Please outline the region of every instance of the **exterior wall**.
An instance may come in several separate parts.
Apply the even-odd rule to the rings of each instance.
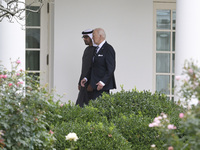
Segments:
[[[10,58],[11,60],[11,61],[15,61],[18,59],[20,59],[21,63],[21,67],[24,71],[25,69],[25,30],[22,30],[22,26],[18,23],[9,23],[6,19],[1,22],[0,23],[0,62],[2,64],[7,68],[10,69],[11,67]]]
[[[84,29],[100,27],[104,29],[107,35],[106,41],[114,47],[116,53],[116,62],[117,64],[115,74],[117,85],[117,90],[113,90],[113,92],[121,91],[120,85],[123,85],[124,90],[131,90],[136,87],[139,90],[148,90],[152,91],[153,87],[153,13],[153,0],[108,0],[95,1],[91,0],[67,0],[63,1],[55,1],[54,42],[54,86],[59,94],[66,94],[63,99],[64,102],[70,100],[75,102],[78,94],[78,90],[77,86],[81,70],[81,60],[83,52],[86,47],[81,37],[81,33]]]

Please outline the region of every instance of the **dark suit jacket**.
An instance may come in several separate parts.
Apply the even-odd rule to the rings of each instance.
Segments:
[[[116,87],[115,79],[114,74],[115,69],[116,65],[115,56],[115,52],[112,46],[106,42],[104,44],[98,52],[99,53],[95,54],[93,63],[89,73],[88,72],[87,76],[86,76],[89,81],[90,79],[90,84],[92,87],[92,88],[96,90],[97,89],[96,82],[97,84],[100,80],[101,81],[106,84],[105,85],[102,90],[106,90],[115,89]]]

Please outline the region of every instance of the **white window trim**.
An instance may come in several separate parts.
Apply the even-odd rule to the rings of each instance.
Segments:
[[[159,9],[171,9],[176,10],[176,5],[175,0],[154,0],[153,11],[153,62],[154,60],[153,65],[153,92],[157,91],[156,90],[156,52],[157,54],[156,49],[156,10]],[[172,80],[171,79],[172,77],[170,76],[170,84],[172,84]],[[170,59],[170,67],[172,63],[171,60],[173,59]],[[171,98],[171,91],[169,97]],[[168,73],[164,73],[165,75]],[[171,45],[169,46],[172,46],[172,42]],[[171,67],[170,70],[172,69]],[[170,36],[172,37],[172,35]],[[170,39],[172,40],[172,38]],[[164,51],[163,53],[165,53]],[[171,53],[173,53],[172,51]],[[161,74],[160,72],[159,74]],[[169,74],[171,74],[170,72]]]

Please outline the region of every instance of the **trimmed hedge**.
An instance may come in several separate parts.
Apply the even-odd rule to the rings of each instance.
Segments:
[[[66,135],[70,132],[75,132],[79,138],[77,142],[76,141],[75,146],[82,150],[131,150],[131,143],[129,143],[117,129],[114,125],[110,124],[105,124],[101,122],[96,123],[94,122],[89,122],[79,123],[73,122],[69,121],[71,122],[63,122],[59,125],[56,127],[55,136],[57,140],[56,145],[56,149],[62,149],[70,147],[70,142],[64,140]]]
[[[154,144],[160,149],[165,149],[161,146],[166,142],[159,138],[161,137],[159,132],[153,128],[149,128],[149,123],[151,123],[155,117],[161,115],[159,114],[163,112],[167,114],[170,118],[172,123],[178,127],[180,119],[178,117],[179,113],[184,111],[184,108],[169,100],[164,94],[156,93],[152,93],[148,91],[142,91],[140,92],[136,90],[128,91],[124,91],[122,88],[122,91],[117,93],[108,95],[104,93],[102,97],[100,97],[93,101],[90,101],[89,105],[82,108],[70,103],[65,105],[59,109],[59,113],[60,118],[54,121],[52,125],[52,129],[54,130],[57,140],[56,145],[56,149],[61,149],[65,147],[69,147],[69,143],[64,140],[66,135],[70,132],[74,132],[78,135],[79,139],[75,144],[81,149],[96,149],[94,150],[102,149],[117,149],[121,150],[134,149],[150,149],[151,145]],[[112,135],[112,138],[111,138],[107,135]],[[177,132],[180,132],[177,128]]]

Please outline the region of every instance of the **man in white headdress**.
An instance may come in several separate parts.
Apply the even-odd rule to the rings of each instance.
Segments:
[[[81,73],[78,85],[79,92],[78,97],[76,103],[76,105],[80,105],[78,106],[83,107],[85,103],[87,105],[91,97],[92,92],[87,90],[88,86],[88,84],[85,85],[85,87],[81,87],[81,83],[80,83],[82,78],[85,77],[89,70],[92,64],[93,57],[95,48],[94,45],[92,37],[93,35],[93,30],[89,29],[85,30],[82,33],[83,36],[82,37],[85,43],[85,45],[88,45],[84,51],[82,58],[82,66]],[[89,81],[88,82],[89,84]]]

